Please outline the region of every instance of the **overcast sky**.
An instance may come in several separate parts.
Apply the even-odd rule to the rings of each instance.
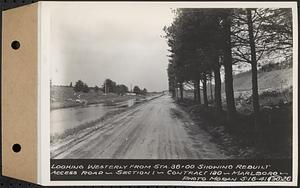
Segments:
[[[127,85],[128,87],[137,85],[150,91],[159,91],[168,89],[167,68],[168,62],[167,53],[168,47],[164,38],[160,37],[165,34],[162,29],[166,25],[170,25],[174,16],[170,6],[164,5],[135,4],[115,3],[114,6],[101,3],[56,3],[49,6],[51,13],[50,51],[51,63],[51,78],[53,84],[63,85],[67,85],[71,82],[75,83],[79,79],[85,82],[90,86],[101,85],[107,77],[118,83]]]

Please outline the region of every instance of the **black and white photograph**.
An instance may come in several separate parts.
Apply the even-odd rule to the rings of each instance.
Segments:
[[[51,14],[49,38],[50,88],[50,159],[181,159],[211,160],[232,159],[293,159],[293,93],[298,85],[293,85],[293,14],[291,8],[270,7],[228,8],[213,7],[207,8],[173,6],[167,3],[155,4],[149,6],[145,3],[112,4],[108,6],[100,3],[66,3],[62,4],[56,3],[50,5]]]

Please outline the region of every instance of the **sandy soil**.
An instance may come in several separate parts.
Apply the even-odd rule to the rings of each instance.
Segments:
[[[92,128],[82,131],[76,135],[73,135],[51,145],[51,158],[61,159],[62,158],[75,158],[122,159],[221,159],[228,158],[221,151],[216,144],[210,142],[211,138],[208,134],[192,121],[188,114],[180,109],[174,102],[170,96],[166,95],[140,105],[123,113],[117,115]]]

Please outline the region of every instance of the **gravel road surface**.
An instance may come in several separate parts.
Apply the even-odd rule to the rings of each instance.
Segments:
[[[220,150],[217,145],[211,142],[211,136],[194,123],[191,119],[188,114],[179,108],[171,97],[166,94],[160,97],[144,103],[115,116],[90,129],[84,130],[77,134],[66,138],[56,143],[51,144],[51,158],[60,159],[82,158],[97,159],[222,159],[227,158]]]

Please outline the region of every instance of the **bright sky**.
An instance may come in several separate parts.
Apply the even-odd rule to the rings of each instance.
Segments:
[[[170,25],[173,18],[173,14],[170,6],[166,5],[159,5],[155,4],[151,5],[142,3],[138,4],[119,3],[109,4],[92,2],[86,3],[71,3],[57,3],[49,4],[49,8],[51,17],[50,48],[51,74],[52,84],[67,85],[71,82],[75,83],[79,79],[85,82],[90,86],[101,85],[107,77],[118,83],[127,85],[128,87],[136,85],[149,91],[158,91],[167,90],[168,86],[167,72],[168,58],[168,47],[165,40],[162,36],[164,33],[162,29],[166,25]]]

